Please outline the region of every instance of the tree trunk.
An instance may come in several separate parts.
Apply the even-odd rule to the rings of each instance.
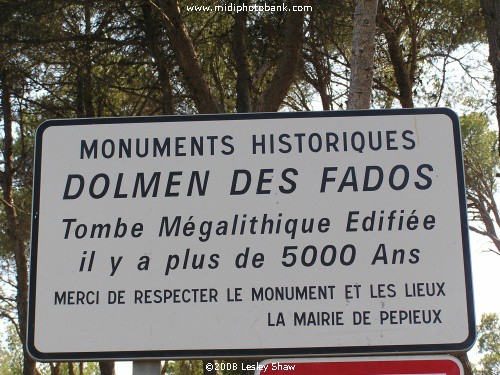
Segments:
[[[82,72],[82,68],[79,66],[77,66],[76,71],[76,95],[75,108],[76,116],[80,118],[81,118],[85,117],[84,94],[84,77]]]
[[[165,375],[167,373],[168,367],[168,361],[164,361],[163,364],[162,369],[161,367],[160,375]]]
[[[174,105],[172,89],[166,60],[163,51],[159,42],[159,36],[158,31],[159,29],[156,25],[156,21],[150,3],[142,3],[142,11],[144,19],[144,31],[147,45],[154,60],[154,65],[158,74],[158,84],[159,84],[162,97],[161,98],[162,114],[167,115],[174,114]]]
[[[403,55],[402,47],[400,41],[402,30],[396,30],[393,25],[389,17],[387,16],[384,1],[381,1],[378,9],[377,18],[377,22],[380,24],[387,42],[389,55],[394,71],[394,73],[399,92],[398,98],[403,108],[412,108],[414,107],[412,90],[413,84],[408,68]]]
[[[279,108],[287,94],[291,85],[295,79],[295,75],[299,66],[301,51],[303,40],[303,27],[305,15],[303,11],[301,12],[288,12],[285,20],[284,33],[284,40],[282,56],[279,59],[276,71],[271,81],[268,86],[260,96],[256,104],[255,110],[259,112],[274,112],[279,110]],[[305,6],[309,4],[309,0],[290,0],[290,6]]]
[[[474,375],[473,371],[472,366],[469,360],[466,352],[456,352],[458,353],[453,353],[453,357],[454,356],[462,363],[464,370],[464,375]]]
[[[100,361],[99,364],[100,371],[101,375],[115,375],[115,366],[114,362],[110,361]]]
[[[236,106],[237,112],[243,113],[252,111],[251,98],[251,78],[247,55],[247,34],[246,30],[247,12],[243,11],[236,14],[235,18],[233,36],[233,51],[235,62],[235,69],[237,74],[236,87]],[[248,5],[248,0],[240,0],[238,5]]]
[[[2,105],[4,129],[3,155],[4,161],[4,170],[2,178],[3,201],[7,223],[7,233],[10,245],[14,252],[16,268],[16,274],[17,290],[16,301],[19,321],[20,339],[23,346],[23,375],[33,375],[37,373],[36,366],[36,362],[32,360],[27,351],[26,344],[27,319],[28,307],[28,263],[26,251],[26,245],[22,237],[20,224],[13,196],[14,171],[13,160],[13,144],[14,146],[12,123],[11,90],[9,73],[7,69],[3,68],[0,71],[0,75],[2,94]]]
[[[61,363],[50,363],[50,370],[51,375],[59,375],[60,373],[60,371]]]
[[[163,18],[167,27],[170,42],[180,68],[187,83],[188,89],[191,93],[194,102],[200,113],[220,113],[221,111],[218,103],[213,95],[209,85],[205,78],[203,70],[193,45],[179,11],[178,7],[177,0],[160,0],[159,4],[164,17]]]
[[[496,0],[481,0],[481,5],[485,22],[489,46],[489,61],[493,68],[495,86],[496,90],[496,111],[499,129],[500,127],[500,3]],[[500,140],[500,131],[499,133],[499,142]],[[499,152],[500,154],[500,147]]]
[[[75,375],[73,363],[71,362],[67,362],[68,370],[68,375]]]
[[[84,42],[84,47],[83,49],[84,55],[83,59],[84,63],[83,74],[84,78],[83,85],[83,99],[86,117],[95,117],[95,113],[93,99],[93,89],[92,66],[92,42],[88,40],[92,34],[91,21],[91,16],[90,4],[86,2],[85,7],[85,35],[88,39]]]
[[[375,51],[375,33],[376,29],[375,24],[378,0],[358,0],[355,8],[351,59],[350,63],[351,71],[350,85],[348,98],[347,109],[366,109],[370,108],[373,73],[373,62]]]

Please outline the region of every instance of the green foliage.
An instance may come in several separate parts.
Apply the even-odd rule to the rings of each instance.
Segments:
[[[166,375],[203,375],[203,362],[194,360],[183,360],[181,361],[168,361],[166,369]]]
[[[23,355],[21,343],[17,332],[12,324],[9,324],[4,332],[0,337],[0,375],[21,375],[22,371]]]
[[[494,207],[487,207],[486,202],[494,200],[493,195],[497,188],[496,177],[499,167],[499,162],[497,137],[497,133],[488,128],[488,119],[486,115],[479,113],[472,113],[461,117],[461,124],[464,162],[467,191],[467,198],[468,198],[473,220],[479,220],[481,215],[487,211],[491,211]]]
[[[70,368],[69,370],[70,363],[65,363],[45,363],[39,364],[38,368],[39,372],[43,375],[70,375]],[[73,366],[73,374],[78,375],[100,375],[99,363],[95,362],[74,362],[70,364]]]
[[[474,372],[478,375],[496,375],[500,373],[500,319],[499,315],[495,313],[496,314],[483,314],[481,318],[481,323],[478,329],[479,340],[478,338],[479,351],[483,356],[479,363],[479,367]]]
[[[460,118],[464,156],[467,161],[471,163],[475,170],[482,171],[482,175],[488,182],[490,186],[495,187],[495,178],[499,165],[497,136],[497,132],[490,130],[488,117],[484,114],[478,112],[465,115]],[[477,184],[477,181],[472,184]]]

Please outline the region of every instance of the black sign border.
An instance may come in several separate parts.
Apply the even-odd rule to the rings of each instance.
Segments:
[[[455,112],[448,108],[421,108],[419,109],[392,109],[345,111],[291,112],[231,114],[188,115],[98,118],[46,120],[36,130],[32,218],[29,295],[27,335],[27,348],[30,355],[38,361],[96,360],[177,359],[238,358],[262,358],[300,356],[333,356],[351,354],[378,354],[441,353],[466,350],[472,347],[476,339],[475,318],[473,296],[465,183],[459,119]],[[466,339],[459,343],[402,345],[289,348],[174,350],[140,351],[73,352],[40,352],[35,345],[35,319],[37,254],[40,196],[43,133],[48,127],[59,126],[164,122],[215,121],[329,117],[363,117],[405,115],[428,115],[431,114],[441,114],[451,118],[453,128],[461,226],[469,333]]]

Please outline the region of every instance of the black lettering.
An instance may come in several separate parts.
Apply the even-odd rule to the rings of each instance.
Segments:
[[[203,185],[201,181],[200,172],[198,171],[193,171],[191,175],[191,176],[188,188],[187,196],[192,196],[194,185],[196,181],[197,188],[199,197],[200,196],[205,196],[206,192],[209,175],[210,171],[206,171],[203,183]]]
[[[378,190],[381,186],[383,181],[384,174],[382,168],[378,166],[367,166],[365,170],[365,174],[363,186],[363,191],[374,191]],[[377,177],[375,177],[375,181],[376,181],[374,185],[370,185],[370,178],[372,174],[372,171],[377,172]]]
[[[171,190],[172,186],[177,186],[181,185],[179,180],[174,180],[175,177],[180,176],[182,175],[182,171],[175,171],[169,173],[169,177],[168,179],[167,186],[165,194],[165,197],[170,196],[179,196],[179,192],[172,192]]]
[[[251,182],[251,173],[247,170],[235,170],[233,176],[231,188],[230,195],[242,195],[246,193],[249,190]],[[237,185],[238,179],[240,175],[244,175],[246,177],[246,181],[243,187],[239,190],[237,190]]]
[[[91,197],[95,199],[99,199],[105,196],[109,188],[110,183],[110,179],[108,175],[103,173],[100,173],[93,177],[90,184],[89,189],[89,193]],[[96,193],[96,184],[99,179],[102,179],[104,183],[102,187],[102,191],[100,193]]]
[[[140,186],[140,196],[143,198],[147,196],[152,187],[153,189],[152,197],[157,197],[158,188],[161,172],[154,172],[151,178],[147,187],[145,185],[144,173],[140,172],[141,173],[137,173],[132,197],[136,198]]]
[[[288,183],[291,186],[287,189],[286,190],[284,186],[279,186],[279,190],[284,194],[289,194],[295,191],[296,187],[296,182],[292,179],[287,176],[287,175],[291,173],[292,175],[296,176],[298,175],[298,171],[296,169],[292,168],[286,168],[282,173],[282,177],[283,181]]]
[[[97,158],[97,141],[98,140],[94,139],[91,144],[90,149],[86,140],[81,140],[81,150],[80,159],[84,159],[85,155],[88,160],[92,157],[95,159]]]
[[[60,293],[56,291],[55,293],[55,297],[54,304],[57,305],[65,305],[67,302],[66,291]]]
[[[66,185],[63,196],[63,200],[72,199],[77,199],[82,194],[84,187],[84,179],[82,175],[76,174],[70,174],[68,176]],[[79,184],[76,192],[72,194],[70,194],[71,186],[73,180],[78,180]]]
[[[335,181],[335,177],[329,177],[329,172],[336,172],[338,168],[336,167],[326,167],[323,169],[323,173],[321,187],[320,192],[323,193],[325,192],[327,182],[333,182]]]
[[[434,170],[432,166],[428,164],[421,164],[417,169],[417,175],[423,179],[424,181],[425,179],[425,184],[423,184],[419,182],[415,182],[415,185],[417,189],[421,190],[425,190],[430,188],[432,184],[432,179],[427,175],[423,173],[423,170],[426,169],[430,172]]]
[[[272,177],[270,178],[266,178],[265,175],[267,174],[271,174],[273,173],[273,169],[263,169],[260,171],[259,180],[257,186],[257,190],[256,194],[260,195],[263,194],[270,194],[272,190],[267,189],[263,189],[263,185],[267,183],[272,182]]]
[[[170,155],[170,138],[165,138],[165,139],[162,145],[159,140],[160,139],[155,138],[153,140],[153,156],[155,157],[160,156],[164,156],[166,149],[166,156],[169,157]]]
[[[355,168],[351,166],[352,167],[348,167],[343,179],[339,187],[338,192],[342,192],[345,187],[352,187],[353,191],[358,191],[357,181],[355,172]]]
[[[389,184],[391,188],[398,191],[403,189],[407,186],[409,178],[409,172],[408,168],[404,165],[395,165],[397,166],[393,167],[390,173],[389,178]],[[398,185],[396,185],[395,180],[396,171],[401,170],[403,171],[403,178],[402,182]]]
[[[114,156],[115,150],[115,145],[112,139],[107,139],[102,142],[101,149],[102,156],[107,159],[108,159]],[[110,145],[109,146],[109,147],[106,146]]]

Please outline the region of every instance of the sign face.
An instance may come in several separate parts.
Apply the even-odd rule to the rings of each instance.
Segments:
[[[191,116],[144,118],[56,120],[43,123],[37,130],[29,316],[29,349],[38,360],[226,357],[383,352],[414,352],[456,350],[471,347],[475,337],[464,184],[458,118],[448,109]]]
[[[291,374],[296,375],[464,375],[462,364],[455,357],[449,356],[397,357],[377,357],[355,358],[318,358],[300,359],[298,358],[266,360],[255,365],[256,368],[255,375],[287,375]]]

